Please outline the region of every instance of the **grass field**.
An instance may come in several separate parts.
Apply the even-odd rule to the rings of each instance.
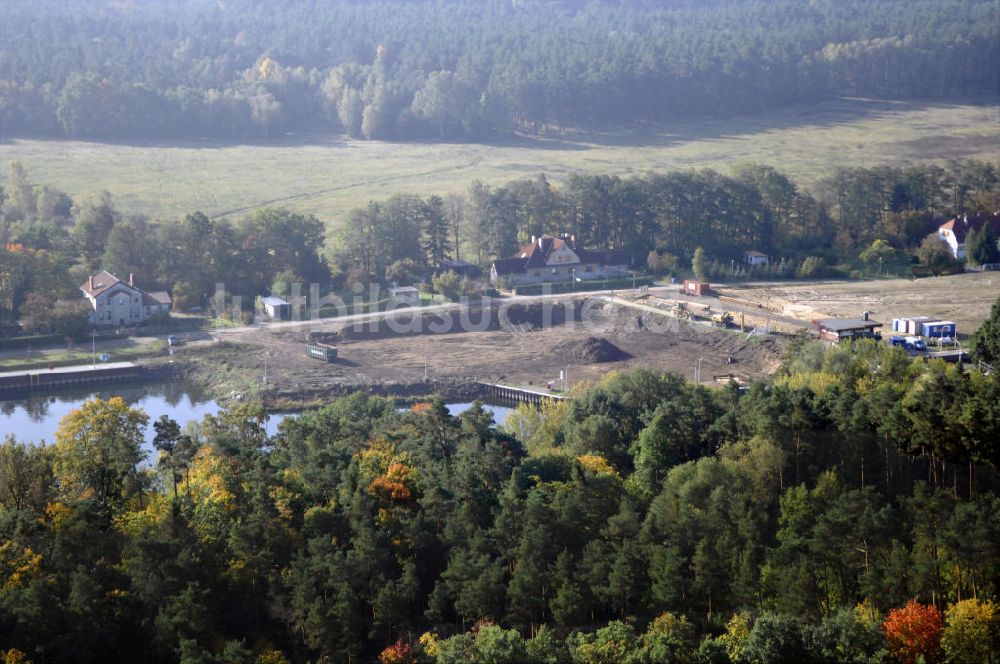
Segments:
[[[198,209],[212,215],[240,214],[255,207],[274,204],[314,215],[334,225],[351,209],[394,193],[441,194],[464,191],[475,178],[495,184],[544,172],[557,183],[573,172],[625,174],[709,167],[725,172],[740,162],[767,163],[787,172],[807,188],[838,166],[898,164],[969,157],[1000,160],[1000,106],[994,104],[926,104],[858,99],[846,99],[808,108],[795,108],[756,116],[664,126],[646,125],[614,132],[572,133],[547,139],[517,139],[497,144],[364,142],[337,136],[288,136],[272,142],[241,145],[194,141],[166,144],[132,145],[56,140],[9,140],[0,142],[0,160],[22,160],[34,182],[53,186],[77,196],[110,190],[121,209],[168,220]]]
[[[0,372],[16,371],[23,371],[47,368],[50,364],[56,367],[86,365],[93,361],[91,345],[82,343],[69,348],[66,347],[27,352],[19,354],[10,353],[0,360]],[[113,348],[104,346],[98,348],[98,354],[108,354],[111,362],[133,361],[145,358],[163,355],[166,350],[166,342],[159,340],[134,343],[129,339]]]

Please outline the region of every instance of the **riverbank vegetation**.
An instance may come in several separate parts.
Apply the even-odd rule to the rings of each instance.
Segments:
[[[415,3],[386,0],[364,2],[273,2],[258,6],[187,0],[169,5],[102,2],[67,5],[53,0],[15,0],[3,3],[3,66],[0,70],[0,124],[8,135],[95,137],[121,141],[187,137],[244,138],[313,130],[334,131],[368,139],[488,140],[507,133],[544,133],[577,126],[606,127],[629,123],[741,114],[847,97],[945,100],[994,90],[999,70],[996,4],[985,0],[934,2],[797,1],[624,3],[454,0]]]
[[[168,662],[699,662],[837,662],[978,661],[997,644],[996,604],[1000,574],[1000,500],[997,496],[1000,378],[937,362],[912,361],[902,350],[867,342],[831,348],[801,340],[771,382],[713,391],[652,370],[613,374],[540,412],[521,408],[500,431],[477,406],[455,418],[436,400],[399,413],[390,401],[357,393],[283,422],[276,437],[263,433],[264,410],[245,404],[183,429],[167,419],[151,423],[120,400],[94,401],[64,420],[54,446],[41,448],[8,439],[0,448],[0,627],[5,644],[36,662],[97,661],[111,651],[123,658]],[[158,456],[139,466],[142,428],[154,426]]]

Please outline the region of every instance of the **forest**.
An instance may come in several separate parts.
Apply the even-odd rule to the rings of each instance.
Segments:
[[[125,141],[194,137],[234,140],[308,132],[336,132],[367,139],[491,140],[514,132],[532,134],[719,115],[747,114],[844,96],[947,101],[996,95],[1000,68],[1000,10],[992,0],[734,0],[652,2],[648,0],[369,0],[365,2],[166,0],[159,2],[8,0],[0,5],[0,125],[4,136],[60,136]]]
[[[0,189],[0,322],[48,323],[57,318],[67,334],[80,329],[84,311],[65,301],[80,300],[78,286],[102,268],[120,276],[135,272],[142,288],[170,290],[176,310],[210,306],[218,282],[251,309],[257,295],[288,294],[291,284],[319,284],[323,293],[349,293],[353,283],[413,283],[425,277],[446,258],[464,258],[486,269],[495,257],[509,256],[533,235],[572,233],[588,248],[622,250],[629,255],[634,270],[658,275],[687,274],[695,250],[701,247],[710,279],[870,277],[878,260],[897,266],[904,277],[962,270],[941,242],[926,237],[955,213],[973,214],[1000,210],[1000,173],[996,164],[967,160],[949,164],[837,169],[812,192],[801,189],[786,175],[771,167],[745,163],[727,176],[711,170],[652,173],[640,176],[571,176],[563,187],[554,185],[543,175],[494,187],[473,181],[465,195],[439,196],[394,195],[330,221],[278,209],[260,209],[234,221],[193,212],[178,220],[157,220],[119,210],[109,193],[73,198],[51,187],[35,185],[22,163],[10,163],[7,186]],[[987,231],[979,238],[981,251],[969,251],[970,262],[999,262],[997,239]],[[775,258],[765,270],[752,273],[741,267],[743,250],[764,251]]]
[[[609,374],[596,384],[578,386],[572,400],[516,409],[501,428],[479,404],[455,418],[438,398],[400,411],[391,400],[357,393],[282,422],[276,435],[266,436],[264,409],[244,402],[182,428],[165,416],[154,422],[119,398],[90,401],[63,419],[53,445],[38,446],[26,432],[0,443],[0,647],[9,662],[122,661],[203,663],[374,662],[385,664],[571,664],[980,663],[994,661],[1000,635],[996,602],[1000,577],[1000,502],[997,473],[1000,432],[1000,377],[940,362],[910,359],[903,350],[868,341],[832,347],[796,338],[776,376],[748,388],[709,389],[651,369]],[[987,327],[995,352],[1000,346],[1000,300]],[[157,454],[145,458],[141,446],[145,428],[152,427]]]

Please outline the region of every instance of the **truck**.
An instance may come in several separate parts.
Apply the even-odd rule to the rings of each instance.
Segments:
[[[889,338],[890,345],[902,347],[907,350],[911,350],[922,351],[927,349],[926,343],[918,337],[894,335]]]
[[[321,360],[328,363],[333,362],[337,357],[337,347],[332,345],[314,342],[305,345],[306,355],[312,358]]]

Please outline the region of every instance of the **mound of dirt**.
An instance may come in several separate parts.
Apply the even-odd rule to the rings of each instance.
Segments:
[[[632,356],[603,337],[589,337],[581,341],[573,341],[563,344],[557,348],[558,352],[566,356],[585,363],[600,363],[620,361],[628,359]]]
[[[312,343],[319,343],[331,345],[335,345],[343,340],[338,332],[310,332],[308,335],[308,341]]]

